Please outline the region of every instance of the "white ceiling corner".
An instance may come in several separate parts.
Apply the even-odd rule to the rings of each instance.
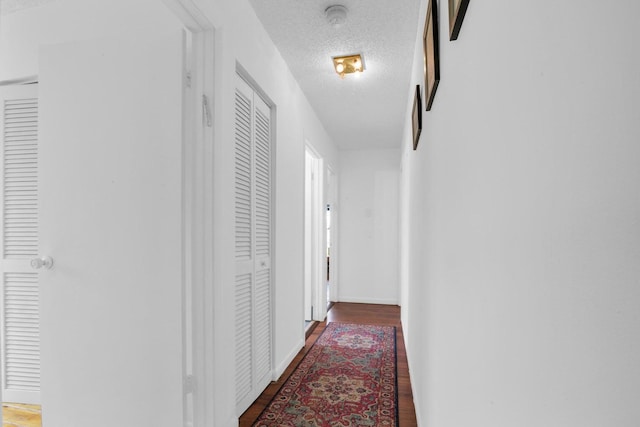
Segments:
[[[418,23],[420,0],[250,0],[254,10],[282,55],[328,132],[341,149],[382,148],[400,148],[412,67],[414,47]],[[364,54],[366,69],[359,79],[349,75],[342,81],[333,70],[331,57],[335,56],[358,53]],[[344,5],[348,10],[346,23],[338,28],[333,27],[327,20],[324,14],[325,8],[335,4]]]

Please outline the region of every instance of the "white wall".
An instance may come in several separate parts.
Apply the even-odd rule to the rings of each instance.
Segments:
[[[375,150],[348,150],[340,152],[339,209],[340,221],[339,244],[339,271],[340,281],[338,289],[338,301],[368,303],[399,304],[398,269],[398,209],[400,151],[377,149]]]
[[[215,371],[209,377],[214,385],[215,426],[236,425],[234,382],[234,335],[228,319],[234,319],[233,304],[234,265],[233,260],[234,225],[233,196],[233,130],[234,80],[238,63],[274,103],[276,109],[275,244],[275,333],[274,364],[279,375],[304,344],[303,301],[303,274],[304,142],[308,139],[330,164],[337,165],[337,150],[246,0],[195,0],[215,28],[215,56],[214,139],[214,230],[215,240],[213,250],[214,280],[212,284],[216,308],[214,320],[216,347]],[[82,5],[80,0],[61,0],[44,8],[10,15],[3,19],[2,38],[3,57],[1,80],[37,73],[37,48],[42,43],[66,41],[104,36],[100,32],[118,32],[127,27],[131,18],[124,2],[85,2],[92,4]],[[46,18],[52,20],[51,24],[42,21]],[[66,18],[58,17],[64,11]]]
[[[640,52],[637,48],[640,30],[636,24],[640,3],[624,0],[609,8],[600,1],[528,2],[499,1],[471,3],[458,41],[447,41],[447,2],[441,1],[441,80],[432,111],[425,114],[425,126],[417,152],[410,148],[410,114],[414,88],[408,88],[407,121],[403,157],[403,220],[410,222],[402,231],[403,317],[419,424],[439,427],[468,426],[628,427],[640,425],[640,340],[640,190]],[[421,40],[416,40],[414,84],[423,84]]]
[[[74,0],[57,0],[40,7],[34,7],[0,16],[0,81],[34,75],[38,70],[38,50],[41,44],[54,44],[93,38],[103,38],[121,35],[138,38],[163,28],[167,31],[174,27],[177,21],[163,5],[147,0],[124,1]]]

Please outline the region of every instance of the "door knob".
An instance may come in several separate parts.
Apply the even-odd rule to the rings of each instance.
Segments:
[[[53,259],[48,256],[44,256],[46,257],[36,258],[32,259],[30,263],[32,268],[35,269],[39,269],[43,268],[47,269],[51,269],[53,265]]]

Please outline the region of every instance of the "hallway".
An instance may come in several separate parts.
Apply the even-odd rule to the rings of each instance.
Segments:
[[[398,334],[400,424],[443,427],[640,426],[640,145],[640,33],[638,0],[605,4],[594,0],[557,2],[470,1],[458,39],[451,40],[451,17],[462,0],[341,1],[349,16],[339,29],[326,19],[328,3],[285,0],[0,0],[0,23],[0,86],[38,86],[37,174],[24,168],[28,148],[8,144],[4,129],[11,106],[0,112],[3,159],[2,190],[6,196],[0,248],[14,247],[16,264],[25,241],[31,253],[19,262],[26,270],[2,275],[16,301],[32,290],[38,277],[43,402],[46,427],[111,427],[125,421],[135,427],[238,427],[238,416],[269,386],[240,423],[249,426],[283,382],[268,383],[291,373],[324,327],[324,323],[307,342],[303,330],[305,291],[305,150],[310,146],[324,164],[314,176],[318,187],[335,186],[334,200],[320,200],[317,206],[331,205],[331,297],[339,303],[326,320],[402,324]],[[235,137],[259,134],[272,140],[260,188],[273,192],[269,203],[260,204],[262,259],[256,258],[257,180],[256,155],[237,167]],[[341,78],[332,59],[361,52],[365,72]],[[251,109],[236,96],[238,77],[253,87],[251,102],[261,98],[270,109]],[[235,113],[249,109],[252,123],[270,123],[270,134],[236,125]],[[41,210],[29,214],[29,228],[14,224],[22,201]],[[386,57],[378,48],[401,32],[405,38]],[[32,271],[44,255],[56,260],[52,271]],[[437,88],[426,72],[437,56],[439,68]],[[260,343],[260,358],[236,343]],[[317,239],[316,260],[325,257],[325,239]],[[235,323],[246,325],[260,326],[238,335]],[[258,295],[263,322],[254,322]],[[4,401],[15,401],[10,392],[0,389]],[[25,112],[14,112],[22,130]],[[30,322],[15,324],[24,335]],[[405,360],[411,360],[411,387]]]
[[[400,319],[400,307],[388,305],[358,304],[350,303],[335,303],[328,313],[327,322],[339,322],[391,326],[396,326],[398,377],[398,425],[405,427],[411,427],[417,425],[403,335]],[[325,328],[326,322],[321,322],[307,339],[305,345],[277,382],[272,382],[254,403],[239,419],[239,427],[250,427],[313,345]]]

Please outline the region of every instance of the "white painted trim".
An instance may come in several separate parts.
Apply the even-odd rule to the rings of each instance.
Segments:
[[[193,224],[191,228],[191,240],[193,247],[193,324],[193,361],[196,390],[194,394],[194,427],[214,426],[214,392],[215,388],[214,367],[217,360],[214,329],[214,299],[212,287],[206,285],[213,282],[212,250],[214,237],[213,230],[213,163],[212,148],[214,140],[214,128],[205,126],[202,120],[202,94],[206,95],[210,100],[214,100],[214,31],[210,28],[193,34],[194,60],[196,67],[192,71],[192,81],[195,97],[194,101],[195,127],[198,131],[191,163],[191,171],[193,179]]]
[[[313,315],[311,320],[322,321],[326,318],[327,312],[326,295],[325,291],[326,281],[326,216],[325,212],[326,206],[326,169],[324,160],[310,142],[306,141],[306,152],[308,152],[313,163],[312,168],[316,175],[312,183],[311,194],[310,243],[312,248],[311,261],[311,279]],[[307,226],[305,223],[305,232]]]
[[[316,180],[315,200],[316,214],[318,217],[315,222],[316,246],[316,261],[317,265],[316,278],[316,283],[314,307],[316,307],[313,320],[320,321],[325,320],[327,313],[327,309],[326,288],[327,284],[326,271],[326,254],[327,250],[326,239],[326,173],[325,160],[321,156],[317,163],[317,170],[318,176]]]
[[[399,303],[397,299],[383,299],[363,297],[341,296],[340,295],[339,302],[356,303],[370,304],[393,305],[398,305]]]
[[[304,175],[303,198],[304,203],[303,208],[304,215],[303,224],[303,269],[304,273],[303,280],[303,293],[302,305],[304,308],[304,321],[312,320],[313,294],[312,275],[313,265],[312,258],[313,252],[312,248],[311,211],[311,200],[312,188],[311,186],[313,171],[312,155],[308,148],[304,149]]]
[[[181,250],[182,262],[181,292],[182,304],[182,355],[183,399],[182,407],[183,413],[183,425],[190,427],[194,427],[190,401],[194,398],[194,393],[186,393],[187,378],[193,375],[193,337],[191,333],[193,326],[193,296],[193,272],[191,266],[193,257],[191,228],[193,224],[193,190],[194,184],[192,175],[187,172],[191,164],[193,146],[191,142],[195,140],[197,134],[194,124],[194,107],[192,101],[194,87],[188,88],[185,80],[188,71],[192,65],[188,63],[187,31],[183,29],[182,40],[183,50],[182,65],[183,69],[182,80],[182,142],[181,177],[182,181],[181,198],[182,211],[181,216],[181,223],[182,246]]]
[[[192,34],[193,57],[187,66],[191,72],[191,89],[185,92],[183,114],[184,131],[182,152],[183,188],[183,297],[183,334],[190,333],[191,337],[183,336],[183,376],[192,375],[195,383],[192,395],[193,415],[185,397],[184,403],[184,425],[192,427],[214,426],[214,387],[213,369],[216,360],[214,340],[214,302],[212,288],[205,285],[212,280],[211,250],[213,239],[212,214],[213,160],[211,154],[211,147],[213,143],[213,129],[202,124],[200,111],[203,94],[213,101],[214,73],[214,27],[192,0],[162,0],[166,5]]]
[[[329,184],[328,189],[327,202],[331,207],[331,256],[330,260],[331,264],[330,269],[330,301],[337,301],[339,293],[339,216],[340,218],[338,206],[339,194],[338,176],[333,167],[328,164],[327,169],[328,178],[332,176],[332,180]]]
[[[183,24],[189,31],[196,33],[213,29],[213,26],[206,16],[192,0],[162,0],[165,4]]]
[[[273,381],[277,381],[283,374],[287,368],[305,345],[305,340],[301,339],[292,349],[289,354],[275,369],[273,377]]]
[[[228,419],[227,420],[223,425],[229,427],[238,427],[239,421],[237,417],[233,417]]]

